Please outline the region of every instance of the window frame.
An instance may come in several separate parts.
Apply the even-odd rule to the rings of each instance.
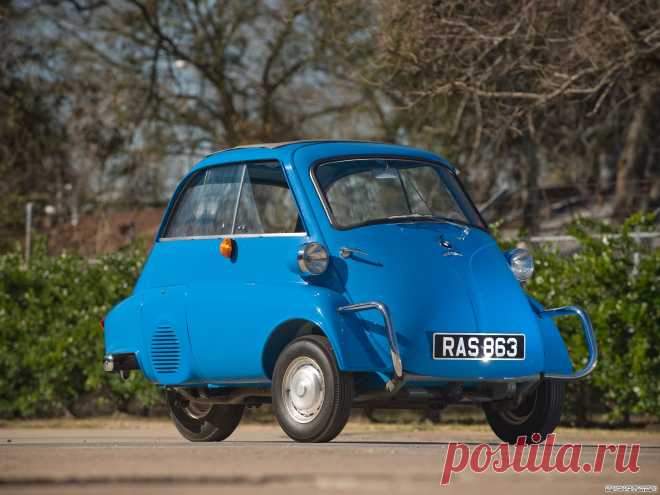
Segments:
[[[402,218],[391,222],[384,221],[380,222],[365,222],[353,225],[343,226],[338,224],[327,201],[326,195],[321,187],[316,175],[318,168],[323,165],[336,163],[362,161],[363,160],[387,160],[411,162],[428,165],[435,168],[444,167],[445,171],[453,176],[460,191],[476,214],[477,218],[482,222],[483,226],[453,220],[449,223],[453,222],[463,224],[470,228],[476,228],[490,234],[488,226],[472,199],[468,194],[464,186],[457,176],[459,174],[443,163],[421,158],[408,156],[386,155],[360,155],[356,156],[346,156],[326,158],[313,163],[309,169],[309,175],[317,195],[321,203],[327,219],[331,227],[338,231],[346,231],[367,226],[384,224],[407,223],[411,223]],[[454,196],[454,192],[445,183],[441,176],[440,179],[451,195]],[[459,201],[454,197],[458,207],[462,209]],[[442,221],[436,220],[429,220],[427,221],[439,223]]]
[[[308,235],[304,219],[295,193],[292,187],[285,169],[282,163],[276,159],[258,159],[260,160],[243,161],[215,164],[203,167],[189,174],[179,191],[171,205],[166,212],[166,216],[158,233],[158,237],[157,242],[168,242],[186,240],[197,240],[220,239],[226,237],[236,238],[279,237],[304,237]],[[281,170],[292,198],[303,228],[303,232],[275,233],[250,233],[240,234],[232,233],[209,235],[164,237],[177,210],[181,199],[187,191],[194,179],[201,173],[206,173],[207,170],[219,167],[234,166],[245,166],[245,171],[248,176],[247,167],[253,164],[262,164],[265,163],[275,163],[279,166]],[[238,196],[237,201],[240,200],[240,191]],[[242,191],[242,185],[239,190]]]

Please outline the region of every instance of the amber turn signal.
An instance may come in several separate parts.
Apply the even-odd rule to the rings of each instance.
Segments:
[[[234,250],[234,240],[230,238],[224,238],[220,244],[220,254],[226,258],[231,258],[233,254]]]

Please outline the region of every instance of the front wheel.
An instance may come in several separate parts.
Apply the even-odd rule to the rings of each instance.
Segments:
[[[496,403],[485,403],[483,407],[487,420],[495,434],[502,440],[510,444],[515,444],[518,437],[525,437],[525,443],[536,442],[544,440],[548,434],[553,432],[560,422],[565,392],[565,383],[556,381],[543,381],[516,406],[506,406]],[[535,433],[538,437],[532,438]]]
[[[352,404],[353,385],[352,376],[339,370],[330,344],[324,337],[309,335],[297,339],[287,346],[278,357],[273,374],[272,396],[273,408],[278,422],[287,435],[294,440],[301,442],[326,442],[331,440],[341,432],[349,417]]]
[[[167,400],[171,417],[175,426],[185,439],[195,442],[207,442],[222,441],[231,435],[238,425],[242,417],[244,409],[244,405],[231,405],[209,404],[187,400],[175,391],[167,391]]]

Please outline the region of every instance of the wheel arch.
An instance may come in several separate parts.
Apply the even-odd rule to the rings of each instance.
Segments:
[[[319,335],[328,338],[338,361],[339,359],[337,349],[328,336],[318,324],[305,318],[293,318],[279,324],[271,333],[264,346],[262,353],[262,363],[264,372],[269,379],[271,379],[274,371],[275,364],[279,355],[287,345],[297,338],[306,335]]]
[[[389,365],[386,353],[380,354],[371,341],[356,315],[345,316],[338,313],[337,308],[348,304],[347,300],[340,294],[332,290],[316,286],[312,292],[307,284],[290,288],[289,298],[290,302],[285,311],[279,304],[280,318],[267,327],[272,329],[265,340],[262,349],[261,360],[264,376],[271,380],[275,362],[280,353],[293,339],[306,334],[314,334],[326,337],[330,344],[340,370],[346,372],[369,371],[388,371]]]

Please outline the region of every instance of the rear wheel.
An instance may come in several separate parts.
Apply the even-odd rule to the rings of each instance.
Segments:
[[[231,435],[240,422],[244,409],[244,405],[229,405],[207,404],[186,399],[175,391],[167,391],[167,400],[170,411],[170,416],[178,430],[184,438],[194,442],[205,442],[222,441]]]
[[[497,403],[487,403],[483,406],[486,417],[494,433],[503,441],[514,445],[518,437],[523,436],[526,443],[536,442],[545,440],[546,436],[554,431],[560,421],[565,392],[565,383],[557,381],[542,381],[534,391],[530,393],[517,405],[505,407]],[[534,433],[539,435],[533,438]]]
[[[274,369],[272,390],[274,411],[278,422],[289,437],[300,442],[328,442],[339,434],[347,422],[351,411],[353,387],[352,376],[339,370],[330,344],[324,337],[309,335],[295,340],[284,349],[278,358]]]

